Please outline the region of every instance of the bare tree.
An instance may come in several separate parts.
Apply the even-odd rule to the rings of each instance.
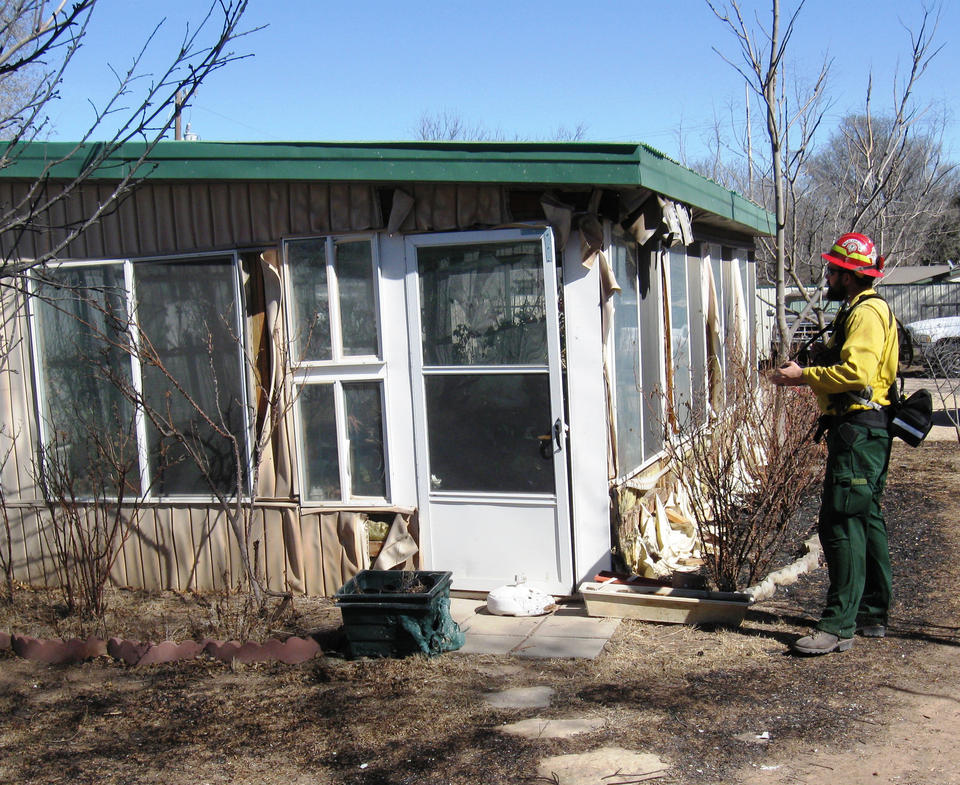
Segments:
[[[160,27],[159,23],[129,66],[114,71],[116,83],[113,95],[101,106],[93,106],[93,118],[82,138],[65,154],[43,162],[13,199],[0,207],[0,287],[22,289],[25,273],[57,257],[81,232],[114,209],[144,175],[146,162],[156,143],[166,135],[175,120],[175,106],[189,102],[199,86],[209,75],[242,56],[228,49],[244,33],[239,27],[248,0],[213,0],[197,27],[185,29],[180,46],[157,74],[143,74],[140,66]],[[48,115],[64,77],[93,22],[98,0],[75,0],[71,6],[64,0],[15,0],[5,3],[0,18],[0,87],[5,102],[0,117],[0,169],[18,166],[28,143],[42,137],[49,125]],[[64,225],[57,208],[76,193],[82,184],[127,142],[143,143],[108,195],[86,213]],[[61,229],[57,243],[36,258],[21,258],[17,251],[20,240],[29,233],[49,232],[53,228]],[[77,171],[65,180],[56,180],[58,166],[69,160],[80,163]]]
[[[480,123],[472,124],[466,121],[460,113],[452,110],[443,110],[435,113],[424,112],[420,117],[415,133],[417,139],[423,141],[483,141],[500,142],[509,141],[502,130],[491,131]],[[581,122],[572,127],[561,125],[548,137],[552,141],[579,141],[584,138],[587,128],[585,123]],[[515,136],[512,141],[534,141]]]
[[[8,129],[6,125],[19,116],[27,97],[34,93],[42,76],[42,72],[38,63],[18,69],[0,73],[0,118],[5,119],[5,126],[0,129],[5,139]],[[5,2],[0,10],[0,51],[7,53],[20,41],[31,35],[31,24],[35,24],[35,20],[28,17],[24,2]]]
[[[956,263],[960,261],[960,182],[954,171],[953,194],[949,200],[949,204],[945,212],[937,218],[930,230],[922,246],[921,263],[928,264]]]
[[[446,109],[433,113],[425,112],[421,114],[415,131],[417,140],[428,141],[504,141],[502,132],[491,132],[481,124],[469,124],[459,112]]]
[[[933,44],[938,18],[936,12],[925,7],[915,31],[907,27],[910,43],[909,68],[901,81],[894,80],[892,110],[878,114],[873,108],[873,80],[868,81],[864,110],[846,115],[825,145],[816,145],[828,105],[825,88],[831,61],[825,60],[810,87],[785,93],[783,75],[790,38],[804,2],[800,1],[783,27],[779,0],[771,0],[771,24],[752,27],[744,20],[737,0],[721,3],[705,2],[734,35],[740,46],[741,64],[724,57],[741,75],[750,88],[745,103],[746,124],[742,133],[722,151],[724,162],[710,161],[710,170],[728,184],[776,212],[776,233],[772,243],[761,237],[760,261],[771,260],[767,277],[775,286],[776,327],[779,351],[785,352],[801,319],[787,323],[786,295],[788,286],[807,301],[803,314],[824,323],[820,301],[822,273],[821,252],[836,236],[852,230],[871,234],[884,255],[891,255],[895,263],[917,263],[942,246],[950,246],[952,199],[958,190],[955,168],[942,159],[943,120],[914,102],[916,84],[940,49]],[[769,155],[762,154],[752,138],[751,94],[759,97],[763,110]],[[720,150],[722,138],[718,129],[715,147]]]
[[[780,0],[772,0],[769,27],[759,24],[755,30],[744,19],[738,0],[728,0],[722,4],[705,0],[710,9],[735,37],[740,46],[741,64],[716,51],[741,74],[752,93],[759,97],[764,113],[764,124],[769,153],[767,181],[769,192],[762,201],[773,206],[776,221],[773,251],[774,262],[773,279],[776,291],[776,319],[779,335],[788,336],[790,327],[786,318],[786,285],[790,273],[788,254],[787,222],[790,190],[794,188],[813,135],[823,116],[821,99],[829,70],[829,62],[824,62],[809,94],[795,105],[785,99],[782,76],[787,49],[798,17],[805,2],[801,0],[781,29]],[[748,180],[752,185],[754,165],[752,137],[748,137],[747,149],[750,153],[747,163]],[[799,143],[791,144],[791,131],[796,136],[799,127]],[[789,341],[780,341],[781,352],[785,350]]]
[[[820,219],[810,226],[809,235],[822,243],[826,236],[859,230],[870,235],[884,254],[889,255],[894,264],[915,264],[921,262],[936,236],[951,231],[943,219],[950,211],[957,183],[955,167],[943,161],[940,124],[927,132],[914,122],[905,127],[897,115],[876,117],[866,113],[846,116],[825,148],[812,161],[807,175],[811,188],[808,210]]]
[[[929,9],[924,9],[916,33],[908,29],[910,40],[910,67],[902,84],[894,84],[892,113],[877,116],[872,107],[872,79],[868,80],[864,111],[846,115],[823,147],[805,153],[796,170],[797,175],[788,192],[789,223],[792,232],[787,246],[796,254],[787,268],[796,290],[808,301],[803,315],[814,313],[822,327],[824,319],[820,304],[822,269],[819,252],[844,232],[860,231],[872,236],[882,253],[892,257],[893,265],[919,263],[940,239],[949,243],[951,206],[958,183],[955,166],[945,163],[942,153],[943,118],[935,115],[929,107],[920,109],[911,102],[916,83],[938,51],[932,44],[938,21]],[[783,345],[790,345],[793,333],[802,319],[796,319]]]

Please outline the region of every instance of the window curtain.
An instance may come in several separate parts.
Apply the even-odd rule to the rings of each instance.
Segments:
[[[247,284],[250,289],[261,289],[247,300],[253,305],[247,316],[251,349],[256,356],[249,358],[248,367],[252,369],[256,404],[256,439],[258,444],[267,439],[261,457],[256,492],[258,503],[268,506],[275,502],[280,517],[287,572],[287,584],[290,591],[307,592],[308,577],[305,572],[304,553],[298,510],[291,507],[288,502],[294,495],[293,438],[290,431],[289,400],[285,377],[287,345],[281,312],[283,290],[277,249],[269,249],[254,257]]]

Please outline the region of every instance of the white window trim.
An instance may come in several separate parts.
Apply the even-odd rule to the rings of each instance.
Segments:
[[[342,328],[340,316],[340,291],[335,264],[337,243],[367,240],[371,243],[371,262],[373,278],[374,312],[378,327],[382,327],[380,300],[380,246],[378,233],[367,233],[357,234],[307,235],[287,236],[282,238],[281,243],[284,271],[292,270],[287,253],[287,245],[298,241],[323,239],[325,243],[325,268],[331,347],[331,360],[305,359],[300,357],[300,334],[299,325],[295,324],[296,312],[292,305],[286,308],[286,321],[291,347],[291,365],[294,369],[331,367],[335,369],[345,365],[363,365],[378,366],[383,364],[383,338],[381,329],[377,329],[377,352],[373,355],[343,355]],[[284,283],[285,295],[289,304],[294,302],[292,276],[287,272]]]
[[[388,417],[389,407],[386,361],[383,357],[383,325],[381,311],[380,234],[367,232],[356,234],[319,234],[288,236],[281,239],[283,263],[285,295],[289,304],[294,302],[291,269],[287,252],[288,244],[304,240],[325,240],[325,267],[331,348],[331,360],[300,359],[299,325],[295,324],[297,314],[293,306],[286,307],[286,322],[291,341],[291,380],[294,387],[294,412],[295,446],[301,503],[312,508],[375,507],[390,507],[392,498]],[[336,244],[355,241],[370,241],[375,319],[377,323],[377,355],[343,355],[339,289],[336,271]],[[381,407],[385,495],[381,497],[353,495],[350,469],[350,442],[348,435],[343,386],[345,382],[379,382]],[[305,427],[299,400],[301,391],[306,385],[329,384],[334,385],[334,401],[337,437],[338,463],[341,499],[315,499],[308,495],[307,461],[304,449]]]

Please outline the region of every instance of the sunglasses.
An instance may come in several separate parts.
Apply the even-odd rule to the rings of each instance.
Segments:
[[[834,275],[837,275],[845,271],[841,268],[839,268],[828,266],[826,272],[827,277]]]

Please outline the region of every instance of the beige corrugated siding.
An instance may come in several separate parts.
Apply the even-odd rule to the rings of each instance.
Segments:
[[[140,510],[139,518],[120,545],[110,578],[118,585],[151,590],[198,591],[223,591],[238,587],[243,573],[239,544],[221,509],[199,504],[148,505]],[[362,524],[366,514],[357,511],[299,512],[292,507],[264,508],[252,511],[251,542],[258,541],[258,568],[267,589],[315,595],[332,594],[359,570],[371,566],[357,559],[356,541],[365,535]],[[34,586],[57,586],[57,572],[49,512],[40,505],[11,507],[15,578]],[[284,534],[283,516],[292,517],[298,549],[303,555],[302,576],[295,576]],[[410,511],[397,511],[394,516],[416,533],[415,518]],[[406,568],[419,567],[419,560],[412,558]]]
[[[271,183],[150,183],[139,186],[115,211],[102,217],[59,255],[63,258],[123,258],[260,245],[275,245],[280,238],[291,234],[361,231],[384,226],[375,187],[363,184]],[[105,200],[113,190],[110,184],[94,182],[82,185],[75,196],[56,205],[50,213],[52,231],[26,234],[16,247],[21,259],[37,258],[57,245],[65,235],[62,227],[82,220],[98,202]],[[0,183],[0,203],[12,203],[25,196],[26,184],[4,181]]]
[[[371,184],[282,182],[203,182],[167,183],[151,181],[144,183],[58,255],[62,258],[85,259],[128,258],[252,246],[274,246],[284,236],[372,230],[385,227],[387,216],[382,215],[378,188]],[[402,221],[402,231],[427,231],[499,225],[510,221],[505,190],[497,186],[439,184],[420,184],[407,187],[416,200],[414,210]],[[110,183],[88,182],[79,187],[76,195],[56,205],[50,215],[52,230],[27,234],[18,243],[17,252],[22,259],[38,258],[63,240],[64,226],[83,219],[98,204],[107,199],[112,191]],[[0,180],[0,203],[14,203],[25,195],[27,184]]]

